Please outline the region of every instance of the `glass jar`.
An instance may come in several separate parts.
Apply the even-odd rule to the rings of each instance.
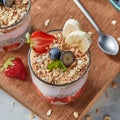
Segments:
[[[75,100],[80,96],[83,91],[85,87],[85,84],[87,80],[88,76],[89,68],[91,60],[90,51],[87,52],[88,60],[87,68],[86,68],[84,72],[79,78],[80,79],[74,80],[72,82],[64,84],[58,84],[60,85],[55,84],[51,84],[43,80],[39,77],[37,76],[32,67],[31,62],[31,50],[33,49],[30,49],[28,55],[28,63],[30,71],[31,76],[33,83],[35,86],[35,87],[39,94],[49,102],[53,104],[61,105],[62,104],[67,104]],[[52,33],[58,31],[54,30],[56,31],[52,31]]]
[[[27,32],[30,32],[30,15],[31,1],[29,0],[28,3],[27,9],[27,13],[23,16],[23,18],[9,26],[1,27],[0,28],[0,52],[2,51],[6,51],[6,52],[15,50],[19,48],[24,45],[26,39],[25,36]]]

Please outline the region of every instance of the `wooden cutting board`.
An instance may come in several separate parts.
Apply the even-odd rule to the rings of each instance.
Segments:
[[[120,53],[116,56],[110,56],[105,54],[98,48],[97,43],[97,33],[90,23],[89,22],[78,8],[73,2],[72,0],[32,0],[31,17],[31,25],[32,23],[33,30],[41,30],[46,32],[47,31],[54,29],[61,29],[68,18],[74,18],[80,21],[82,27],[86,32],[90,31],[94,34],[92,34],[93,42],[91,49],[91,54],[92,58],[88,80],[86,86],[86,88],[83,94],[74,102],[70,104],[62,106],[58,106],[49,104],[40,97],[36,91],[32,82],[31,79],[28,67],[27,58],[28,49],[29,49],[28,45],[25,45],[20,49],[16,51],[7,53],[0,53],[0,66],[3,62],[3,58],[4,59],[9,56],[15,55],[21,57],[28,71],[28,74],[27,81],[22,81],[15,79],[10,79],[6,77],[3,73],[0,73],[0,84],[1,88],[7,92],[16,99],[39,116],[44,120],[74,120],[73,114],[74,110],[79,112],[79,120],[81,120],[83,117],[85,115],[92,105],[99,97],[105,89],[119,72],[120,70]],[[119,12],[114,9],[110,3],[106,0],[81,0],[81,1],[94,18],[95,20],[103,31],[104,32],[113,35],[115,38],[120,37],[120,16]],[[49,117],[46,116],[46,112],[50,109],[52,109],[52,115]],[[50,24],[46,27],[44,23],[48,19],[50,19]],[[111,22],[113,19],[117,20],[117,24],[112,26]]]

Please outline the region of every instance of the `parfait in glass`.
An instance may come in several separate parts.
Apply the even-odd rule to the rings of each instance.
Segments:
[[[75,100],[80,96],[84,89],[85,84],[87,80],[90,65],[91,59],[89,48],[92,42],[91,39],[87,33],[81,30],[78,20],[70,19],[68,20],[67,20],[63,28],[63,30],[54,30],[50,31],[47,33],[40,31],[33,32],[29,39],[30,40],[32,41],[32,47],[29,51],[28,56],[28,63],[33,83],[34,83],[35,87],[39,94],[43,96],[46,100],[53,104],[66,104],[71,102]]]
[[[15,2],[11,7],[3,6],[5,5],[0,5],[0,52],[2,51],[9,52],[7,51],[12,51],[17,49],[24,45],[26,39],[25,36],[27,32],[30,32],[30,15],[31,1],[29,0],[15,0]]]

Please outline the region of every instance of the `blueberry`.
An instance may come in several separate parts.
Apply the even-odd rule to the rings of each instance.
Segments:
[[[70,51],[65,51],[61,53],[61,55],[60,59],[66,67],[69,67],[71,65],[73,65],[71,64],[75,61],[75,57],[74,54]]]
[[[50,58],[53,60],[59,60],[61,55],[61,50],[59,48],[55,47],[51,49],[49,53]]]

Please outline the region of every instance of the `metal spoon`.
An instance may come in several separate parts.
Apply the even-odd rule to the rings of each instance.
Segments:
[[[112,36],[104,34],[100,29],[93,19],[88,12],[84,7],[80,1],[78,0],[73,0],[75,3],[81,10],[93,26],[96,30],[97,31],[99,36],[98,41],[98,45],[101,50],[106,53],[110,55],[116,55],[119,51],[119,46],[116,40]]]

